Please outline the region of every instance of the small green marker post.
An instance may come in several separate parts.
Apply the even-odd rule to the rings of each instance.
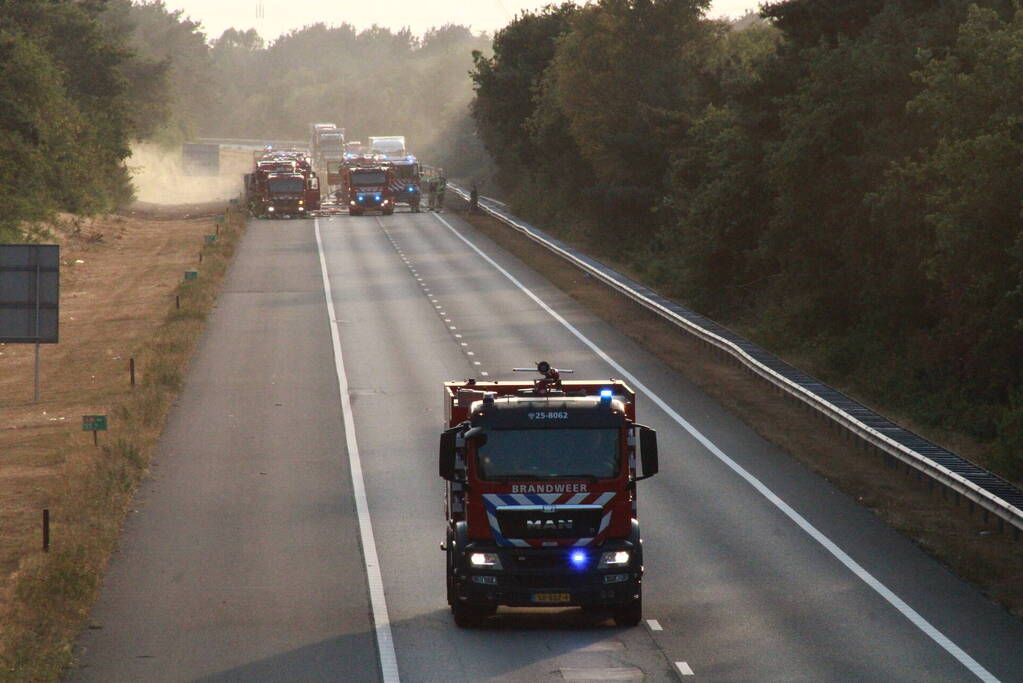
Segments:
[[[98,431],[107,431],[107,415],[84,415],[82,419],[83,421],[83,431],[92,431],[94,438],[94,446],[98,446]]]

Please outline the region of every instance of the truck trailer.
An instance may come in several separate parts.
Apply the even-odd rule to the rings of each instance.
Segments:
[[[609,612],[619,626],[635,626],[642,618],[643,553],[637,510],[637,482],[656,474],[658,467],[656,432],[635,422],[636,394],[623,380],[563,381],[559,370],[542,361],[535,367],[542,377],[534,381],[448,381],[443,385],[446,428],[440,436],[439,474],[446,482],[445,509],[447,528],[442,550],[446,553],[447,599],[458,627],[470,627],[496,612],[498,606],[575,607]]]

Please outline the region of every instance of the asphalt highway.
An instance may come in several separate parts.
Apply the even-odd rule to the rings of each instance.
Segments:
[[[335,217],[301,221],[252,221],[165,433],[154,467],[106,577],[103,593],[76,648],[79,661],[70,681],[313,681],[784,680],[799,681],[1023,681],[1023,625],[814,474],[786,456],[657,360],[451,214],[401,213],[386,217]],[[658,430],[662,472],[638,485],[646,572],[644,624],[628,630],[575,609],[503,609],[477,629],[457,629],[445,603],[442,486],[436,474],[437,437],[443,423],[442,381],[470,376],[502,379],[541,359],[575,371],[575,378],[623,377],[639,391],[638,420]]]

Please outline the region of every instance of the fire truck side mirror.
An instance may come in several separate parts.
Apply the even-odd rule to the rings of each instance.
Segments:
[[[440,436],[439,457],[439,474],[441,478],[450,481],[455,479],[456,445],[456,436],[460,429],[456,427],[442,432]]]
[[[657,439],[656,431],[650,428],[640,425],[636,425],[640,432],[640,454],[642,466],[642,475],[636,480],[648,478],[658,473],[658,462]]]

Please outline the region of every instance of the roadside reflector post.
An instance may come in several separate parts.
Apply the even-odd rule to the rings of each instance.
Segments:
[[[202,263],[203,259],[203,253],[200,249],[199,253],[198,262],[201,263]]]
[[[50,543],[50,517],[48,509],[43,509],[43,526],[42,533],[43,537],[42,546],[43,552],[48,552]]]
[[[136,383],[135,370],[135,358],[130,358],[129,362],[130,382],[130,386],[134,387]]]
[[[98,431],[107,431],[107,415],[83,415],[83,431],[92,431],[94,438],[94,446],[98,446]]]

